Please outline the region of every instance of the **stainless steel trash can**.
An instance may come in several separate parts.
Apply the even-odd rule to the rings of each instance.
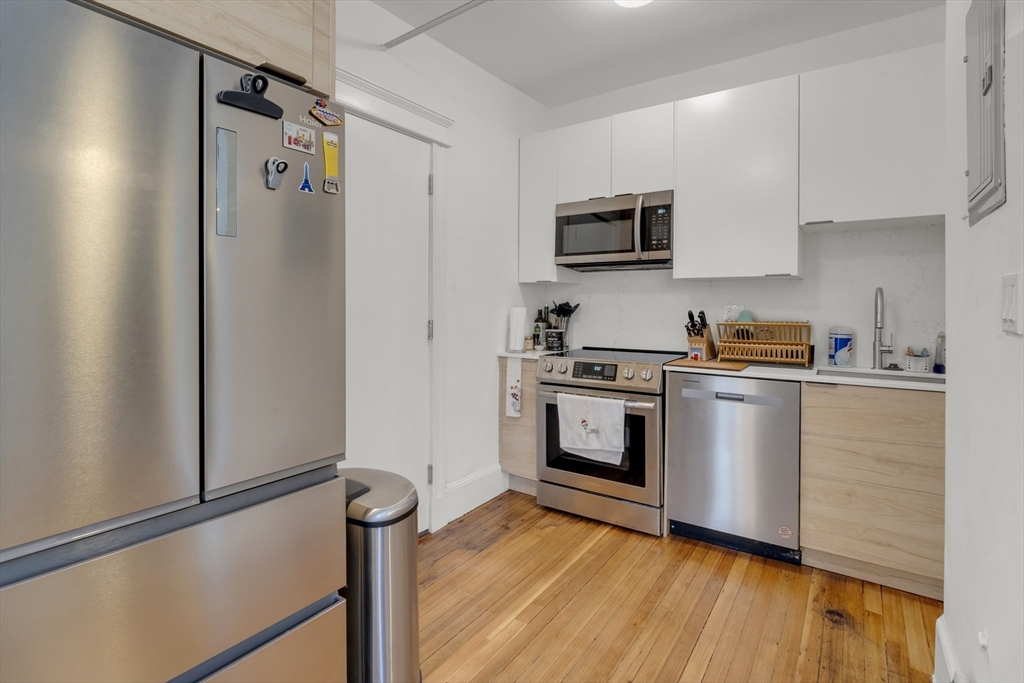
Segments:
[[[347,507],[347,556],[348,586],[343,592],[347,600],[348,616],[348,683],[415,683],[420,680],[419,653],[417,550],[418,527],[417,520],[418,497],[414,486],[404,477],[380,470],[359,468],[347,468],[340,471],[354,489]]]

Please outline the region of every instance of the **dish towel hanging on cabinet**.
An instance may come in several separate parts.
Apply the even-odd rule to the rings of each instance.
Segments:
[[[625,412],[625,402],[621,399],[600,398],[573,394],[559,393],[557,397],[560,447],[567,452],[601,462],[617,465],[621,464],[624,448]]]
[[[521,377],[522,373],[522,358],[507,358],[505,381],[505,416],[517,418],[521,416],[522,381]]]

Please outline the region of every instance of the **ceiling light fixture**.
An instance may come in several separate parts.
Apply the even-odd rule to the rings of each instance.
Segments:
[[[649,3],[653,0],[615,0],[615,3],[620,6],[626,8],[634,8],[641,7]]]

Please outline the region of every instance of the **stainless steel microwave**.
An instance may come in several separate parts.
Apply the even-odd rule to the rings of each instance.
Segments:
[[[624,195],[556,205],[556,227],[555,264],[579,270],[646,269],[669,268],[672,262],[672,214],[673,190],[649,193]]]

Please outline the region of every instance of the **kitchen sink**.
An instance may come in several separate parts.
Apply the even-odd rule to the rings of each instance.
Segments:
[[[944,377],[932,374],[923,374],[895,371],[884,371],[862,372],[843,370],[835,370],[823,368],[819,368],[816,375],[822,377],[839,377],[874,380],[893,380],[913,382],[917,383],[944,384]]]

